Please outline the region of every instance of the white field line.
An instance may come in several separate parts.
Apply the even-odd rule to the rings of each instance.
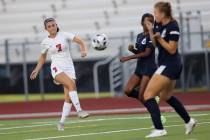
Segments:
[[[54,139],[67,138],[74,137],[87,136],[98,135],[107,134],[118,133],[125,132],[138,131],[151,129],[151,127],[146,127],[148,128],[142,128],[126,129],[118,130],[110,131],[106,131],[91,133],[78,134],[70,135],[59,136],[51,137],[40,138],[26,139],[24,140],[43,140]],[[183,124],[178,124],[176,125],[171,125],[163,126],[166,128],[176,127],[183,126]],[[202,123],[198,123],[198,125],[206,124],[210,124],[210,122],[200,122]]]
[[[142,117],[138,116],[140,117],[129,117],[113,118],[104,118],[84,120],[72,121],[66,122],[66,124],[74,124],[81,123],[96,122],[106,121],[119,120],[126,120],[141,119],[150,119],[150,116],[146,116]],[[51,123],[49,122],[45,124],[32,125],[16,126],[12,127],[0,128],[0,131],[5,130],[18,129],[29,128],[40,127],[45,126],[56,125],[56,123],[55,122]],[[191,114],[191,116],[203,116],[210,115],[210,114]],[[177,115],[165,115],[166,118],[171,118],[178,117]]]
[[[0,133],[0,135],[4,135],[15,134],[22,134],[20,133],[25,134],[32,132],[40,132],[52,130],[57,130],[57,129],[55,126],[54,128],[50,128],[43,130],[45,129],[39,130],[41,129],[37,130],[27,130],[15,132],[6,132]],[[91,124],[92,125],[83,125],[85,126],[81,125],[75,126],[65,127],[65,131],[67,129],[78,128],[91,127],[95,127],[99,125],[95,125]]]
[[[134,119],[146,119],[150,118],[148,115],[147,116],[143,116],[131,117],[125,117],[127,118],[123,117],[119,118],[120,117],[107,118],[103,119],[105,118],[97,119],[92,120],[94,119],[89,120],[85,119],[86,120],[80,120],[70,121],[66,121],[66,124],[71,124],[85,122],[99,121],[103,120],[101,121],[105,120],[109,121],[110,120],[119,120]],[[58,122],[56,121],[41,121],[43,122],[39,122],[27,123],[30,124],[48,124],[50,123],[55,124]],[[196,117],[203,116],[205,116],[210,115],[210,114],[206,113],[201,113],[203,114],[197,113],[193,113],[189,115]],[[179,115],[164,115],[165,117],[169,118],[173,117],[172,118],[177,116]]]
[[[61,114],[61,112],[47,112],[45,113],[31,113],[15,114],[4,114],[0,115],[0,119],[9,119],[22,118],[39,117],[45,117],[60,116]],[[140,108],[135,108],[119,109],[113,109],[97,110],[89,110],[88,112],[91,114],[110,114],[127,113],[133,113],[146,112],[146,108],[142,108],[144,107]],[[186,109],[190,111],[194,110],[205,109],[210,109],[210,105],[185,105]],[[174,111],[171,107],[167,106],[168,107],[160,107],[160,110],[163,111]],[[72,112],[71,115],[77,115],[76,112]]]

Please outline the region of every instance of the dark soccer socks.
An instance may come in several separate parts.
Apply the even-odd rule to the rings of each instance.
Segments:
[[[178,99],[173,96],[171,98],[167,100],[167,103],[174,108],[177,113],[181,116],[185,123],[188,123],[190,121],[190,117],[188,113],[182,104]]]
[[[130,97],[138,99],[139,91],[134,88],[127,96]]]
[[[157,129],[162,130],[163,128],[163,127],[160,116],[161,116],[160,114],[160,110],[156,101],[153,97],[152,99],[150,99],[146,101],[145,102],[144,104],[151,116],[155,129]]]

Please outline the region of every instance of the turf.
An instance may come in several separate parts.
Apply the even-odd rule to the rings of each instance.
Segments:
[[[145,135],[151,131],[151,123],[150,118],[148,114],[136,114],[132,115],[117,115],[97,116],[93,116],[89,118],[82,120],[74,117],[67,120],[65,127],[65,131],[57,132],[56,125],[58,118],[50,119],[42,119],[24,120],[0,121],[0,140],[27,140],[31,139],[36,140],[54,139],[65,140],[140,140],[144,139]],[[199,123],[196,128],[192,135],[187,136],[184,134],[184,130],[183,121],[174,113],[163,113],[167,118],[167,122],[165,125],[166,130],[168,131],[168,135],[160,138],[155,138],[155,140],[205,140],[209,139],[210,135],[210,111],[203,112],[191,112],[191,115],[199,121]]]

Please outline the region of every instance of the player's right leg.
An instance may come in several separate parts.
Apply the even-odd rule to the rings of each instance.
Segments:
[[[141,100],[141,101],[144,105],[144,96],[143,98],[145,90],[151,78],[149,78],[151,77],[147,75],[143,75],[139,86],[140,87],[139,92],[139,100]],[[161,115],[161,120],[162,124],[166,123],[166,118],[165,117]],[[158,104],[160,102],[156,100],[158,98],[156,97],[160,98],[158,97],[160,96],[156,96],[155,99]]]
[[[167,133],[162,124],[160,116],[161,116],[160,111],[160,110],[156,101],[155,102],[155,97],[164,89],[165,85],[170,82],[170,81],[171,80],[164,76],[156,74],[154,74],[148,84],[146,89],[144,93],[144,98],[145,102],[144,104],[151,116],[153,124],[155,128],[150,134],[146,136],[146,138],[153,137],[158,137],[166,135]]]
[[[140,78],[135,74],[134,74],[132,75],[131,75],[130,79],[128,81],[124,90],[124,93],[129,97],[135,98],[138,99],[138,94],[139,94],[138,90],[137,90],[134,88],[138,86],[140,82]]]

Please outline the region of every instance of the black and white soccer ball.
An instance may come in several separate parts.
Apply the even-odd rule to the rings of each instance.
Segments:
[[[108,45],[108,37],[104,34],[99,34],[95,35],[92,39],[92,45],[95,50],[99,50],[100,51],[106,49]]]

